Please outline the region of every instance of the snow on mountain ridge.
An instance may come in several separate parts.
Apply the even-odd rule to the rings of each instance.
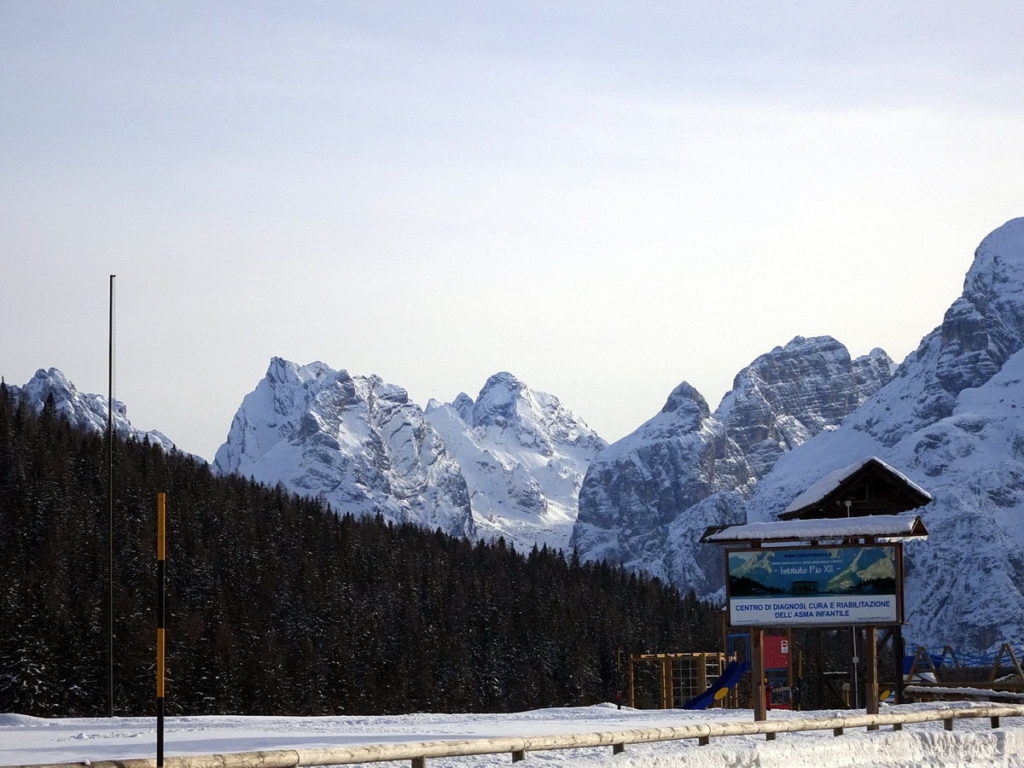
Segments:
[[[214,468],[221,473],[239,473],[270,484],[280,482],[296,493],[318,496],[339,511],[365,515],[380,514],[394,522],[412,522],[458,535],[471,535],[475,532],[464,478],[441,438],[401,387],[385,383],[377,376],[352,376],[318,362],[302,366],[274,357],[263,380],[246,396],[234,418],[225,443],[217,451]]]
[[[12,386],[11,391],[23,399],[37,412],[41,411],[48,398],[52,395],[56,412],[68,420],[73,426],[102,434],[107,431],[108,402],[106,397],[98,394],[81,393],[62,371],[52,367],[48,369],[39,369],[23,387]],[[176,448],[173,442],[161,432],[154,430],[144,431],[133,426],[127,416],[127,408],[123,402],[113,399],[113,426],[115,433],[123,438],[146,439],[159,445],[168,453]]]
[[[489,538],[505,537],[521,549],[537,545],[565,548],[576,516],[578,492],[587,464],[607,444],[551,394],[533,390],[509,372],[498,372],[487,380],[475,401],[463,392],[450,404],[428,406],[427,417],[456,456],[469,486],[477,531]]]

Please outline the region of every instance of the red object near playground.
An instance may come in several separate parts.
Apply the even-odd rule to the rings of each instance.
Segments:
[[[789,641],[787,637],[783,635],[766,635],[764,639],[764,657],[766,670],[774,670],[789,669]]]

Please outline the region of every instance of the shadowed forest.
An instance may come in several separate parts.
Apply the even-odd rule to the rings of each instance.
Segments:
[[[167,628],[167,710],[169,714],[379,714],[418,711],[510,711],[613,700],[622,686],[617,652],[713,650],[719,646],[717,611],[655,580],[544,549],[519,554],[501,541],[491,545],[406,526],[337,514],[320,503],[238,477],[218,477],[196,459],[143,442],[116,440],[114,447],[114,537],[115,715],[139,715],[153,712],[155,611],[155,494],[168,492]],[[107,448],[104,436],[70,428],[48,403],[38,414],[0,388],[0,711],[45,716],[87,716],[105,714],[107,677]]]

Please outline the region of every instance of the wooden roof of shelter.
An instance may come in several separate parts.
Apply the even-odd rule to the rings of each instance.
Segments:
[[[924,505],[932,500],[931,495],[904,475],[875,456],[828,474],[797,497],[779,516],[781,520],[832,518],[884,515],[895,515]]]
[[[701,543],[713,543],[737,546],[745,543],[849,540],[854,539],[882,539],[924,537],[929,533],[918,515],[873,515],[844,518],[829,518],[747,523],[743,525],[708,527],[701,539]]]

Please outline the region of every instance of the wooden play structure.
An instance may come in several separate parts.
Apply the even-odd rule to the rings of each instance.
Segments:
[[[705,691],[723,674],[727,661],[726,654],[718,652],[694,652],[690,653],[655,653],[633,654],[628,657],[627,678],[627,699],[629,706],[636,708],[660,708],[665,709],[683,707],[686,703]],[[718,706],[726,706],[725,696],[717,702]]]

